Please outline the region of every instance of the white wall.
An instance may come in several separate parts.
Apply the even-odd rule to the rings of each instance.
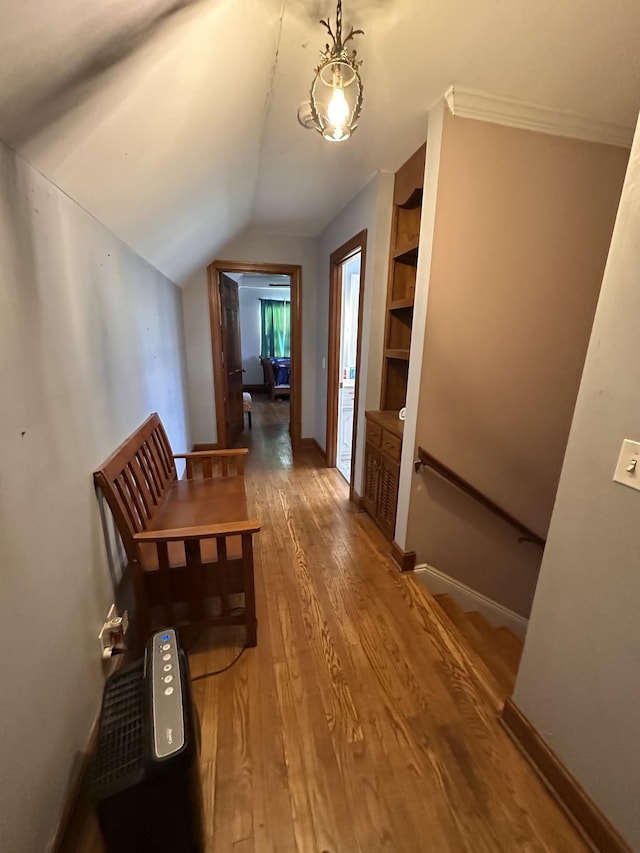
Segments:
[[[188,433],[183,392],[184,362],[180,294],[175,285],[148,265],[77,205],[0,142],[0,370],[2,398],[0,409],[0,643],[4,651],[0,697],[2,790],[0,806],[0,850],[16,853],[41,853],[49,847],[58,824],[74,762],[85,745],[100,704],[104,676],[95,639],[112,597],[92,472],[151,411],[159,410],[176,450],[187,446]]]
[[[223,247],[217,254],[218,258],[228,261],[302,265],[302,400],[301,425],[303,438],[314,436],[316,401],[316,245],[315,239],[247,230]],[[204,366],[205,351],[211,363],[211,334],[210,330],[206,270],[202,270],[191,277],[183,289],[183,299],[187,348],[187,370],[189,378],[189,407],[193,425],[193,441],[197,443],[217,442],[217,435],[214,407],[212,397],[213,379],[212,370]]]
[[[318,238],[318,270],[317,355],[315,360],[318,369],[315,436],[321,447],[326,447],[327,374],[322,364],[326,365],[328,340],[330,254],[365,228],[367,232],[367,257],[364,277],[365,287],[362,309],[362,342],[360,364],[360,396],[357,417],[357,434],[354,488],[357,493],[361,493],[361,487],[365,430],[364,410],[379,408],[386,293],[387,284],[394,174],[379,172],[352,200],[330,224]]]
[[[217,423],[215,407],[210,321],[208,302],[208,285],[206,269],[201,269],[190,278],[182,289],[182,301],[186,356],[187,391],[192,442],[196,444],[217,443]]]
[[[245,373],[242,380],[245,385],[260,385],[264,383],[264,374],[260,361],[261,339],[261,318],[260,299],[266,299],[290,301],[290,288],[285,288],[244,286],[240,285],[239,290],[239,308],[242,358],[242,362]]]
[[[636,132],[566,453],[514,698],[515,702],[633,848],[640,851],[639,769],[640,765],[640,641],[638,637],[638,615],[640,611],[639,531],[640,493],[611,482],[623,438],[640,439],[640,336],[637,325],[640,314],[640,241],[640,135]]]

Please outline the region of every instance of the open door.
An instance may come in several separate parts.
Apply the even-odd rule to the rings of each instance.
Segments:
[[[361,304],[364,287],[364,272],[366,265],[366,245],[367,233],[365,229],[330,255],[330,296],[327,389],[327,415],[326,458],[328,467],[337,467],[349,484],[351,497],[353,492],[359,387],[359,367],[362,329]]]
[[[222,362],[225,386],[225,408],[226,440],[227,446],[232,447],[242,431],[244,426],[243,405],[243,375],[239,318],[238,283],[222,272],[219,285],[222,347]]]

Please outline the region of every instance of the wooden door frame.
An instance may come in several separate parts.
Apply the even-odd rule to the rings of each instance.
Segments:
[[[208,295],[210,318],[215,407],[217,426],[217,442],[219,447],[224,448],[228,445],[224,395],[225,379],[221,357],[222,347],[220,294],[219,289],[220,273],[253,273],[279,275],[288,275],[290,279],[291,317],[291,363],[290,430],[292,450],[298,450],[301,444],[301,394],[302,376],[301,372],[302,330],[301,296],[302,284],[302,267],[298,265],[267,263],[255,263],[228,261],[217,259],[207,266],[208,282]]]
[[[339,380],[338,376],[339,358],[342,285],[340,270],[341,265],[360,250],[361,258],[360,283],[358,301],[358,316],[356,362],[356,377],[354,403],[354,417],[352,437],[352,448],[350,480],[349,487],[351,500],[354,492],[354,482],[359,397],[363,297],[365,286],[367,231],[365,228],[333,252],[330,256],[329,332],[327,370],[326,457],[327,467],[336,467],[337,455],[337,434],[339,391]]]

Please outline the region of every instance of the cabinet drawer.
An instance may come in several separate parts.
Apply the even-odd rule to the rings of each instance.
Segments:
[[[367,421],[366,426],[366,441],[378,447],[381,443],[382,432],[382,428],[376,424],[370,421]]]
[[[401,439],[385,430],[382,434],[382,443],[381,441],[382,450],[392,459],[399,462],[401,454]]]

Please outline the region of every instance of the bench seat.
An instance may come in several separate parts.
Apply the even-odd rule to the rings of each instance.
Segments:
[[[248,518],[243,472],[246,449],[205,451],[174,455],[158,415],[154,413],[94,474],[95,482],[107,501],[125,548],[136,599],[136,613],[142,641],[153,627],[198,623],[217,624],[245,624],[247,632],[247,645],[256,645],[256,629],[252,535],[260,530],[259,522]],[[177,479],[175,459],[186,460],[186,479]]]

